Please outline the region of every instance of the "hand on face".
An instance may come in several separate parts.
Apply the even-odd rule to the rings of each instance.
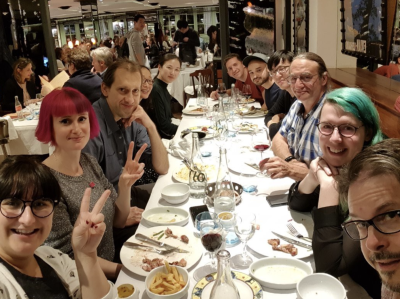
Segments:
[[[124,119],[122,121],[124,125],[125,128],[129,127],[132,123],[134,121],[142,125],[146,128],[149,128],[153,123],[149,116],[148,115],[140,105],[139,105],[132,114],[130,118]]]
[[[144,210],[137,207],[131,207],[130,210],[126,223],[126,226],[131,226],[140,223],[140,222],[142,218],[142,214]]]
[[[127,160],[124,168],[119,180],[119,187],[126,188],[130,188],[137,180],[141,178],[144,172],[144,163],[139,163],[142,154],[147,147],[147,144],[142,145],[142,146],[136,154],[134,159],[132,159],[134,144],[135,143],[131,142],[128,151],[127,156]]]
[[[95,254],[98,246],[102,238],[106,228],[104,221],[104,215],[100,213],[111,192],[110,190],[106,190],[98,200],[91,212],[89,212],[91,189],[87,188],[82,199],[80,213],[73,229],[71,241],[73,249],[76,254],[81,253],[89,255],[90,254]]]

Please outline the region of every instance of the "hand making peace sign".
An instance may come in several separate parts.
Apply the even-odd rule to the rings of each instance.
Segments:
[[[81,204],[80,213],[73,229],[71,242],[74,252],[77,253],[91,254],[96,253],[97,248],[103,236],[106,226],[104,222],[104,216],[101,212],[102,209],[111,192],[110,190],[106,190],[98,200],[90,213],[89,209],[90,203],[91,189],[87,188],[83,196]]]
[[[147,144],[143,144],[142,146],[136,154],[134,159],[132,159],[133,154],[134,142],[131,142],[128,150],[126,163],[119,180],[119,187],[130,188],[137,180],[141,178],[144,172],[144,167],[145,167],[144,163],[139,163],[140,158],[144,151],[147,147]]]

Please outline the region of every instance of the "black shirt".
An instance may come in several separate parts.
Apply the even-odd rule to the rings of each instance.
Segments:
[[[265,89],[264,91],[264,95],[265,103],[267,107],[268,110],[272,108],[278,99],[279,98],[281,89],[274,83],[273,83],[269,89]]]
[[[187,62],[191,64],[195,64],[197,57],[196,46],[199,47],[200,45],[200,41],[198,36],[196,32],[195,32],[191,29],[187,29],[189,30],[185,33],[181,33],[180,31],[176,31],[174,41],[178,43],[179,43],[179,55],[180,59],[184,62]],[[188,37],[188,41],[186,42],[182,40],[186,37]]]
[[[35,255],[35,257],[42,273],[43,278],[32,277],[24,274],[20,272],[16,269],[0,258],[0,262],[7,268],[19,284],[26,293],[27,296],[31,299],[40,299],[44,298],[59,299],[70,299],[68,293],[61,280],[58,276],[53,268],[52,268],[40,258]]]
[[[65,82],[64,87],[71,87],[79,91],[87,97],[92,104],[100,98],[102,94],[101,89],[102,78],[98,75],[94,74],[89,70],[78,70],[72,74],[69,80]]]
[[[3,92],[1,105],[3,110],[15,112],[15,96],[18,96],[19,101],[24,109],[24,100],[23,89],[19,85],[14,77],[11,77],[5,84]],[[30,99],[36,99],[36,88],[35,84],[31,81],[26,81],[26,88],[30,96]]]

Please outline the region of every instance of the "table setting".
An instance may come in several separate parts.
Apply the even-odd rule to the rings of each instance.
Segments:
[[[340,282],[330,290],[322,290],[316,281],[333,279],[332,286],[339,280],[329,275],[313,278],[315,268],[311,244],[313,229],[313,221],[310,214],[291,211],[286,204],[270,204],[268,198],[282,196],[287,200],[288,190],[294,181],[289,178],[277,179],[273,180],[252,166],[257,165],[261,158],[273,156],[267,130],[264,126],[262,117],[250,120],[239,118],[243,122],[248,122],[257,127],[256,132],[266,135],[263,141],[269,145],[262,151],[254,149],[253,132],[231,136],[225,134],[224,145],[229,151],[221,151],[221,144],[216,137],[208,138],[190,135],[208,130],[214,126],[211,112],[216,102],[206,98],[205,111],[202,115],[184,115],[175,137],[170,143],[189,147],[185,155],[169,149],[170,168],[168,173],[159,177],[156,183],[136,234],[130,238],[122,249],[120,255],[123,266],[115,285],[131,284],[142,294],[142,298],[211,298],[219,285],[220,254],[227,254],[235,292],[242,298],[341,298],[343,286]],[[178,279],[175,288],[161,287],[157,290],[146,277],[155,270],[168,274],[168,266],[164,265],[165,261],[171,265],[175,265],[188,275],[184,287],[178,287]],[[218,192],[235,192],[235,211],[221,211],[217,209],[215,193],[220,177],[221,159],[225,159],[227,170],[233,184],[220,185]],[[205,193],[203,198],[192,197],[190,173],[202,173],[207,181]],[[197,157],[201,157],[201,165],[190,163],[192,146],[198,147]],[[228,119],[233,123],[233,115],[240,115],[240,109],[225,112]],[[162,296],[156,294],[161,288],[176,293]],[[186,108],[198,107],[197,99],[190,99]],[[317,290],[321,289],[320,295],[310,293],[310,285]],[[248,180],[255,187],[251,190],[244,191]],[[182,138],[181,133],[188,129],[192,131]],[[191,143],[191,139],[197,139],[196,143]],[[215,254],[218,258],[218,268],[216,261]]]

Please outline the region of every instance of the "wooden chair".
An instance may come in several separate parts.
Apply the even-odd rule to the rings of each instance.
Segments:
[[[3,152],[3,154],[6,158],[8,155],[5,145],[9,143],[8,123],[9,122],[5,119],[0,119],[0,146]]]
[[[212,69],[205,69],[201,70],[197,70],[194,72],[190,74],[190,76],[192,80],[192,85],[190,86],[185,87],[185,94],[189,96],[185,96],[185,101],[184,106],[186,106],[188,97],[197,97],[197,91],[199,84],[201,84],[205,86],[206,92],[208,96],[209,96],[212,91],[213,87],[213,73]],[[200,80],[200,74],[201,76],[201,83]]]

